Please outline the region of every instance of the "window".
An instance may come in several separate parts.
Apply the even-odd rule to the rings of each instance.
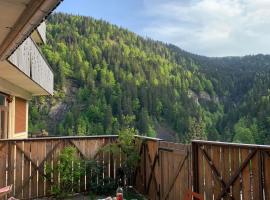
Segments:
[[[15,104],[15,133],[21,133],[26,131],[26,113],[27,115],[26,109],[27,101],[23,99],[16,97]]]
[[[8,124],[8,105],[6,101],[6,96],[0,93],[0,138],[3,139],[7,138]]]
[[[0,106],[5,106],[5,96],[0,94]]]

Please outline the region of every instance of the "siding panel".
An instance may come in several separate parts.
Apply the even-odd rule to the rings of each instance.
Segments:
[[[35,43],[31,38],[27,38],[18,48],[9,58],[8,60],[27,76],[31,79],[48,92],[48,93],[53,94],[53,73],[47,62],[40,51]]]

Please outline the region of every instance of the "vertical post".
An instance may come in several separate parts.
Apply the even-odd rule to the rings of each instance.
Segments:
[[[7,109],[4,113],[4,132],[3,136],[4,134],[4,138],[8,139],[9,138],[8,133],[8,113]]]
[[[192,146],[193,145],[189,144],[187,149],[188,151],[188,189],[192,190],[192,184],[193,186],[192,177],[193,177],[192,174]]]
[[[162,151],[158,150],[159,154],[159,161],[160,177],[160,191],[159,189],[160,193],[160,199],[164,198],[164,183],[163,168],[163,156],[162,158],[163,154]]]
[[[7,185],[8,185],[12,182],[11,171],[12,170],[11,167],[11,161],[12,163],[11,158],[11,145],[9,141],[8,144],[8,156],[7,154],[8,158],[8,167],[7,165],[8,173],[8,181]]]
[[[199,170],[198,161],[198,144],[195,143],[197,142],[192,142],[192,170],[193,186],[193,191],[197,193],[199,193],[199,179],[198,168]]]
[[[4,135],[3,137],[4,134],[2,132],[2,114],[1,105],[0,108],[0,139],[4,139]]]
[[[147,185],[146,170],[146,145],[147,145],[145,141],[144,140],[143,146],[144,144],[143,148],[144,146],[144,151],[143,149],[144,155],[144,193],[146,194],[147,189]]]
[[[159,153],[160,141],[157,142],[157,147],[156,151],[158,152],[156,152],[157,156],[158,168],[158,174],[159,172],[158,179],[158,191],[157,196],[158,194],[158,200],[160,200],[161,191],[160,190],[161,179],[160,166],[160,157]]]
[[[10,122],[8,120],[10,115],[8,111],[7,113],[7,117],[6,120],[7,118],[6,126],[7,126],[6,130],[7,128],[6,133],[7,138],[10,138],[9,132],[9,128],[10,130],[8,123]]]
[[[14,167],[14,163],[11,163],[15,161],[14,160],[12,153],[12,143],[10,142],[8,142],[8,167],[7,165],[8,169],[7,167],[8,171],[8,180],[7,185],[9,185],[13,184],[14,174],[13,169],[14,171],[13,165]],[[14,187],[12,187],[12,191],[9,195],[8,193],[8,197],[10,197],[10,195],[13,195],[14,189]]]
[[[259,184],[258,182],[259,186],[259,198],[262,199],[263,199],[263,194],[264,178],[264,165],[263,150],[260,150],[258,151],[259,155],[258,163],[259,167],[258,165],[259,169]]]

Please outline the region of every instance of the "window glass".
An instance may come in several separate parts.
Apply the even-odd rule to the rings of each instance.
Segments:
[[[5,96],[0,94],[0,105],[5,105]]]
[[[3,139],[7,138],[7,133],[8,117],[8,104],[6,103],[6,99],[5,95],[4,95],[0,93],[0,138]]]
[[[0,123],[1,127],[0,132],[1,133],[0,136],[1,139],[5,138],[5,114],[2,110],[0,113],[1,113],[0,116]]]

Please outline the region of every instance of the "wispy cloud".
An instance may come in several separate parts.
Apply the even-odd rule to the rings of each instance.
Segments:
[[[143,27],[143,34],[156,39],[169,42],[175,44],[184,49],[195,53],[212,56],[241,55],[261,53],[270,54],[270,0],[144,0],[144,8],[143,13],[150,19],[145,27]]]

